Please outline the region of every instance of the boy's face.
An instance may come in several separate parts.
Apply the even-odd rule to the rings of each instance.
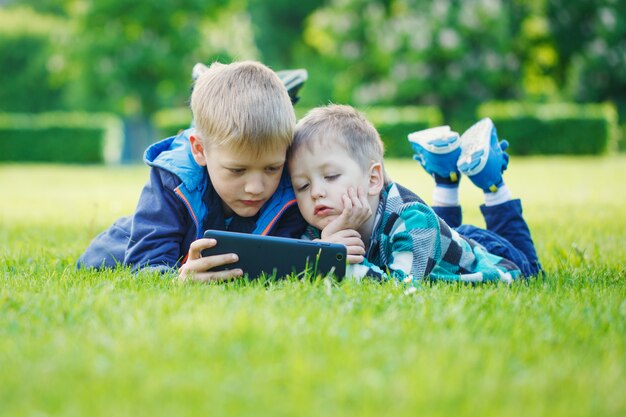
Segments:
[[[193,135],[191,141],[194,158],[200,165],[207,166],[208,173],[214,188],[221,198],[225,215],[230,216],[234,213],[242,217],[251,217],[257,214],[261,208],[271,197],[277,189],[282,173],[286,156],[286,147],[274,150],[269,150],[260,155],[247,152],[237,152],[224,146],[215,146],[203,147],[198,138]]]
[[[340,215],[344,207],[342,196],[347,193],[350,186],[356,190],[360,186],[366,193],[370,191],[370,176],[348,153],[344,147],[337,144],[332,144],[324,147],[316,145],[312,151],[303,146],[289,159],[289,169],[299,209],[307,222],[320,230]]]

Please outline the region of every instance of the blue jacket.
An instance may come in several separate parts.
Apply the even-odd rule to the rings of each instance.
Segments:
[[[193,158],[190,147],[189,136],[191,128],[176,136],[165,139],[150,146],[144,154],[144,160],[151,168],[149,180],[143,189],[134,214],[117,220],[111,227],[96,237],[78,261],[78,267],[114,267],[119,264],[128,265],[134,269],[145,268],[165,270],[179,267],[187,254],[191,242],[203,236],[204,230],[209,229],[226,230],[221,198],[215,192],[205,167],[198,165]],[[298,210],[289,177],[285,170],[275,194],[261,209],[257,216],[250,218],[234,217],[227,230],[266,235],[271,235],[297,238],[302,235],[306,225]]]

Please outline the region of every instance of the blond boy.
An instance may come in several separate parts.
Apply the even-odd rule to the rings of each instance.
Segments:
[[[196,127],[149,146],[143,159],[151,167],[150,178],[142,192],[134,215],[118,219],[110,228],[96,237],[78,261],[79,266],[96,268],[128,265],[135,269],[177,271],[180,278],[204,281],[232,279],[244,275],[240,269],[213,272],[208,269],[237,261],[237,254],[202,257],[201,251],[216,245],[215,240],[202,239],[204,230],[213,229],[290,237],[299,237],[306,226],[297,209],[289,178],[284,169],[286,152],[292,141],[295,122],[295,116],[288,92],[276,74],[261,63],[246,61],[227,65],[214,64],[197,79],[191,98],[191,107]]]

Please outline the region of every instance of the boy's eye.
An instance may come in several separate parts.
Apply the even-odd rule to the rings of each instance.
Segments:
[[[309,186],[309,184],[302,184],[304,185],[297,186],[296,191],[301,192],[306,190]]]
[[[234,174],[240,174],[246,171],[242,168],[228,168],[229,171]]]
[[[267,167],[266,170],[267,172],[274,173],[280,172],[282,170],[282,166],[274,166],[270,167]]]
[[[323,178],[328,181],[333,181],[339,178],[340,174],[330,174],[332,175],[327,175]]]

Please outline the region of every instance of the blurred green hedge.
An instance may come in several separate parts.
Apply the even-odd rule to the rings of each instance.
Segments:
[[[510,152],[518,155],[541,154],[599,154],[617,149],[620,134],[615,107],[610,104],[535,104],[511,102],[490,102],[482,105],[478,110],[478,117],[491,117],[501,138],[505,138],[511,143]],[[102,162],[115,163],[120,161],[122,135],[122,123],[120,118],[107,114],[67,113],[53,112],[36,114],[0,113],[0,161],[31,161],[97,163]],[[386,147],[386,157],[411,157],[413,152],[406,138],[410,132],[443,124],[442,113],[435,107],[408,106],[404,107],[370,107],[362,110],[379,131]],[[192,112],[187,108],[158,111],[153,120],[158,133],[156,140],[174,135],[189,126]],[[301,117],[306,113],[307,109],[296,108],[296,114]]]
[[[385,157],[411,157],[413,153],[407,139],[408,134],[414,131],[441,125],[444,119],[438,108],[431,106],[405,106],[401,107],[372,107],[364,109],[360,109],[377,128],[385,145]],[[176,134],[182,129],[186,129],[190,124],[192,116],[190,109],[185,108],[160,111],[156,113],[153,120],[160,138],[168,137]],[[309,109],[296,106],[295,109],[298,119],[304,116]]]
[[[385,157],[390,158],[412,157],[413,153],[407,137],[409,133],[431,127],[438,126],[443,124],[443,116],[441,112],[437,107],[431,106],[405,106],[401,107],[375,107],[363,110],[368,119],[372,122],[377,129],[385,145]]]
[[[434,106],[403,106],[401,107],[378,107],[358,108],[377,129],[385,146],[385,156],[391,158],[412,157],[413,152],[407,138],[408,134],[414,131],[436,126],[443,124],[443,116],[440,110]],[[308,109],[296,107],[296,113],[299,119],[305,115]]]
[[[119,162],[121,151],[122,123],[117,117],[106,114],[95,114],[51,112],[52,113],[28,114],[0,113],[0,161],[31,162],[92,163],[99,163],[103,162],[114,163]]]
[[[617,112],[613,104],[575,104],[571,103],[539,104],[512,102],[488,102],[480,106],[477,111],[478,118],[490,117],[496,126],[499,138],[509,140],[510,146],[507,152],[518,155],[543,154],[599,154],[617,150],[619,132]]]
[[[192,113],[190,108],[177,108],[173,109],[159,110],[153,117],[153,121],[157,134],[157,138],[154,140],[158,140],[176,135],[181,130],[187,129],[190,125],[192,118]]]

